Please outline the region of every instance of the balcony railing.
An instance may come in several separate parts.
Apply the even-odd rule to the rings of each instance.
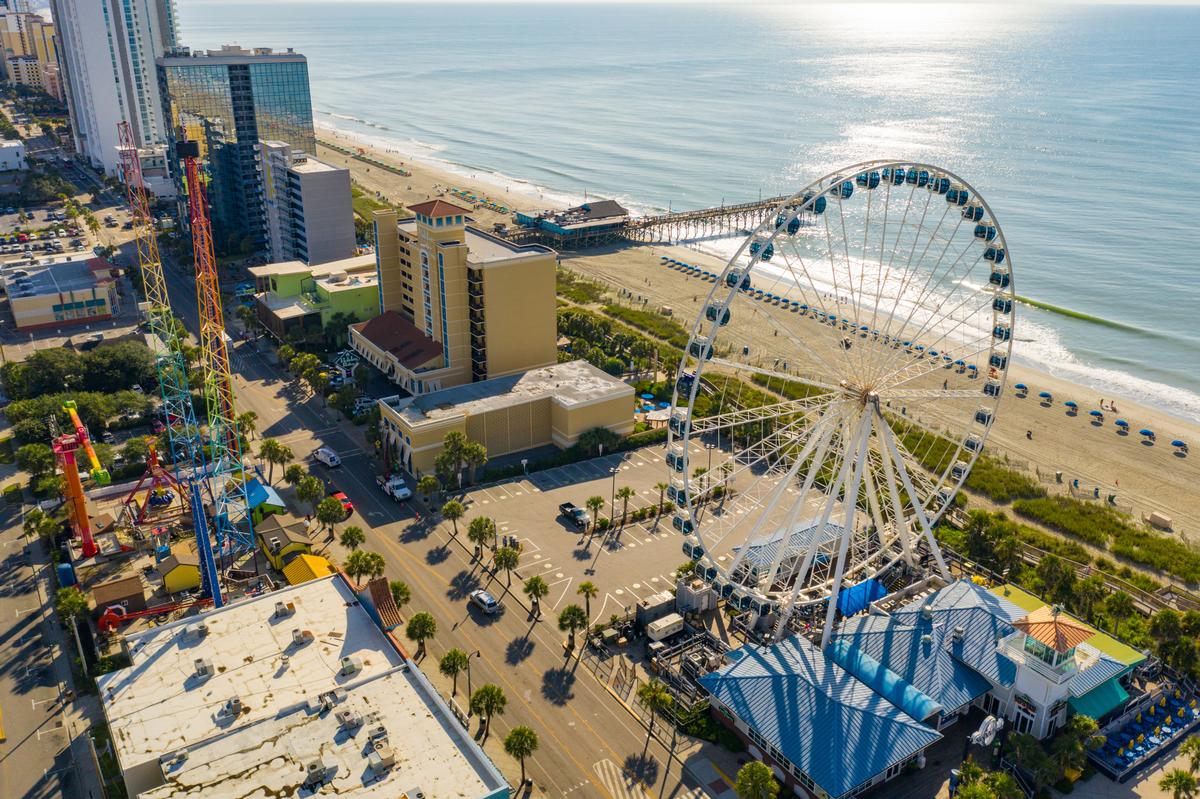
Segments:
[[[1071,679],[1078,673],[1094,664],[1098,658],[1097,653],[1087,650],[1076,650],[1073,658],[1056,666],[1052,665],[1024,650],[1025,633],[1017,632],[1003,639],[999,645],[1002,653],[1018,664],[1026,665],[1038,674],[1056,684],[1061,684]]]

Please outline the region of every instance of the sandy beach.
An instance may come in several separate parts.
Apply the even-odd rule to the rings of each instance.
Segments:
[[[1089,493],[1098,487],[1101,496],[1116,495],[1118,503],[1140,517],[1156,510],[1173,519],[1175,533],[1200,543],[1200,454],[1178,457],[1169,442],[1179,437],[1195,447],[1200,441],[1200,425],[1113,394],[1103,394],[1014,362],[1008,372],[1009,388],[1002,398],[986,449],[995,456],[1003,456],[1032,473],[1039,471],[1052,481],[1055,471],[1063,472],[1063,486],[1047,486],[1060,491],[1078,478],[1080,489]],[[372,157],[412,172],[408,178],[368,165],[325,147],[318,147],[318,157],[350,168],[357,183],[399,205],[439,197],[463,204],[450,194],[450,187],[464,189],[511,209],[536,210],[560,205],[525,184],[496,185],[481,175],[461,175],[394,150],[377,148],[346,134],[320,128],[318,138],[351,150],[362,148]],[[649,308],[672,306],[675,318],[689,328],[712,284],[667,268],[660,263],[663,254],[719,273],[725,262],[711,255],[682,246],[630,245],[561,258],[562,266],[641,296]],[[753,324],[753,312],[728,326],[726,335],[750,346],[753,352],[768,353],[777,342],[768,326]],[[809,318],[797,316],[787,322],[808,337],[829,339],[819,346],[836,347],[838,340],[831,329]],[[511,216],[480,206],[473,212],[478,225],[489,230],[494,223],[511,223]],[[1092,425],[1088,410],[1100,408],[1100,399],[1116,404],[1119,413],[1106,413],[1103,426]],[[1158,440],[1150,447],[1137,432],[1143,428],[1155,430]],[[1112,422],[1118,416],[1129,422],[1131,433],[1121,436]],[[1074,399],[1081,409],[1077,416],[1067,415],[1064,400]],[[1012,388],[1016,382],[1029,385],[1029,395],[1020,399]],[[1046,408],[1036,396],[1043,390],[1053,393],[1053,403]]]

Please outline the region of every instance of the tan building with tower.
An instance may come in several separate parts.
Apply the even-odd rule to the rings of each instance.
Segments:
[[[393,210],[374,213],[378,281],[382,314],[351,327],[351,344],[358,353],[406,393],[379,401],[389,452],[397,464],[414,474],[431,471],[447,432],[458,431],[487,448],[490,459],[546,446],[570,447],[587,430],[602,427],[624,436],[633,430],[633,387],[583,361],[557,363],[556,252],[542,245],[518,246],[471,226],[468,210],[440,199],[411,206],[414,217],[400,221]]]
[[[375,212],[376,255],[382,317],[351,327],[351,346],[407,392],[418,394],[514,374],[556,362],[555,252],[543,246],[517,246],[468,225],[468,210],[439,199],[411,206],[414,217],[399,221],[394,211]]]
[[[57,65],[57,42],[54,25],[39,14],[22,11],[5,11],[0,8],[0,44],[4,51],[6,76],[9,82],[44,89],[42,67],[46,65]]]

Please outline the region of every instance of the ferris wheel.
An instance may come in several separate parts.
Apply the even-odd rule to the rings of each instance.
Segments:
[[[783,202],[744,240],[721,274],[707,275],[684,263],[677,266],[712,284],[695,321],[676,379],[666,458],[671,477],[668,492],[678,507],[672,524],[685,535],[684,552],[696,561],[696,572],[736,606],[759,617],[774,613],[777,637],[799,610],[815,621],[824,613],[823,646],[827,641],[837,613],[854,613],[896,580],[933,569],[950,578],[931,528],[952,504],[984,444],[1004,388],[1012,348],[1015,300],[1011,261],[1002,231],[989,206],[972,186],[945,169],[926,164],[881,160],[849,166],[815,181]]]

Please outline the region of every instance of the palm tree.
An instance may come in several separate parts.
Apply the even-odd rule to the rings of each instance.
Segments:
[[[452,648],[445,653],[439,661],[439,670],[442,675],[452,678],[452,696],[456,695],[457,681],[457,675],[469,667],[469,655],[460,648]]]
[[[273,469],[275,465],[282,465],[294,460],[294,454],[290,448],[273,438],[262,439],[259,448],[259,457],[269,464],[268,482],[273,484]]]
[[[451,521],[453,526],[453,537],[457,538],[458,532],[457,525],[457,521],[465,515],[465,508],[461,502],[455,499],[451,499],[443,504],[441,510],[442,516],[446,519]]]
[[[1116,633],[1121,622],[1130,617],[1136,610],[1132,597],[1124,591],[1116,591],[1105,600],[1105,606],[1107,613],[1112,621],[1112,632]]]
[[[634,496],[635,492],[630,486],[622,486],[615,494],[616,498],[621,499],[623,503],[622,510],[621,525],[623,526],[626,520],[629,500]]]
[[[306,502],[315,507],[316,503],[320,501],[324,494],[324,487],[320,479],[312,475],[307,475],[300,480],[296,487],[296,492],[297,498],[301,501]]]
[[[302,465],[293,463],[287,466],[283,475],[284,482],[295,487],[304,478],[307,473]]]
[[[481,516],[473,518],[468,525],[467,537],[472,543],[476,545],[476,549],[480,550],[486,543],[492,539],[495,533],[495,524],[490,518]]]
[[[588,618],[584,610],[576,604],[570,604],[561,612],[558,618],[558,625],[560,630],[569,631],[569,648],[574,650],[575,644],[575,634],[577,629],[588,627]]]
[[[416,486],[418,493],[422,494],[425,501],[429,502],[433,496],[440,488],[440,484],[435,476],[431,475],[424,475],[419,478]]]
[[[740,799],[776,799],[779,791],[779,786],[770,767],[759,761],[750,761],[740,768],[736,777],[735,791]]]
[[[539,741],[536,732],[528,726],[520,725],[512,729],[504,739],[503,744],[506,753],[510,756],[519,760],[521,767],[521,785],[526,785],[525,759],[530,756],[538,749]]]
[[[643,705],[651,711],[651,718],[648,730],[648,736],[652,735],[654,724],[657,714],[670,706],[673,700],[669,691],[663,682],[655,678],[646,683],[640,685],[637,690],[637,698]]]
[[[509,547],[500,547],[493,553],[493,560],[495,568],[503,568],[506,572],[507,580],[507,584],[511,586],[511,573],[519,564],[519,553],[515,548]]]
[[[596,585],[590,581],[585,581],[579,585],[576,591],[577,595],[583,596],[585,600],[585,615],[589,622],[591,617],[590,610],[590,600],[598,595],[598,589]]]
[[[490,731],[490,720],[497,715],[503,715],[508,700],[500,687],[491,683],[482,686],[474,692],[470,698],[469,705],[471,712],[481,716],[484,721],[484,739]]]
[[[1165,774],[1159,781],[1159,789],[1170,793],[1173,799],[1192,799],[1196,796],[1197,788],[1197,778],[1190,773],[1182,769],[1175,769]]]
[[[360,527],[352,525],[345,528],[341,533],[339,537],[339,543],[343,546],[353,551],[355,550],[365,542],[365,535],[363,531]]]
[[[394,602],[398,609],[411,602],[411,590],[405,582],[398,580],[389,581],[389,590],[392,596]]]
[[[256,430],[256,425],[258,414],[253,411],[247,411],[237,416],[237,426],[238,430],[245,434],[247,438],[253,438],[253,434]]]
[[[549,594],[549,586],[540,575],[534,575],[527,579],[524,584],[522,590],[529,597],[533,604],[535,614],[540,616],[540,600]]]
[[[337,522],[342,521],[346,518],[346,512],[344,507],[340,501],[333,497],[326,497],[320,501],[316,508],[316,518],[326,530],[331,531]]]
[[[660,494],[658,506],[658,513],[661,513],[664,506],[665,498],[665,493],[669,486],[664,482],[660,482],[655,484],[654,488],[659,490]]]
[[[385,569],[385,559],[378,553],[362,550],[355,550],[348,557],[344,567],[347,574],[358,582],[365,576],[381,576]]]
[[[1190,772],[1194,774],[1200,773],[1200,736],[1192,736],[1185,740],[1179,747],[1178,752],[1188,758],[1189,768]]]
[[[424,656],[426,649],[426,641],[434,637],[437,630],[437,623],[433,616],[425,612],[418,612],[410,619],[406,627],[406,637],[418,642],[418,656]]]
[[[463,447],[462,454],[462,458],[468,469],[468,482],[474,483],[477,469],[487,463],[488,459],[487,451],[485,446],[477,442],[469,442]]]
[[[984,784],[990,792],[993,799],[1025,799],[1025,793],[1012,775],[1003,771],[994,771],[984,776]]]
[[[590,496],[586,501],[585,505],[591,513],[592,519],[592,529],[595,530],[599,520],[599,512],[605,503],[603,497],[598,495]]]

